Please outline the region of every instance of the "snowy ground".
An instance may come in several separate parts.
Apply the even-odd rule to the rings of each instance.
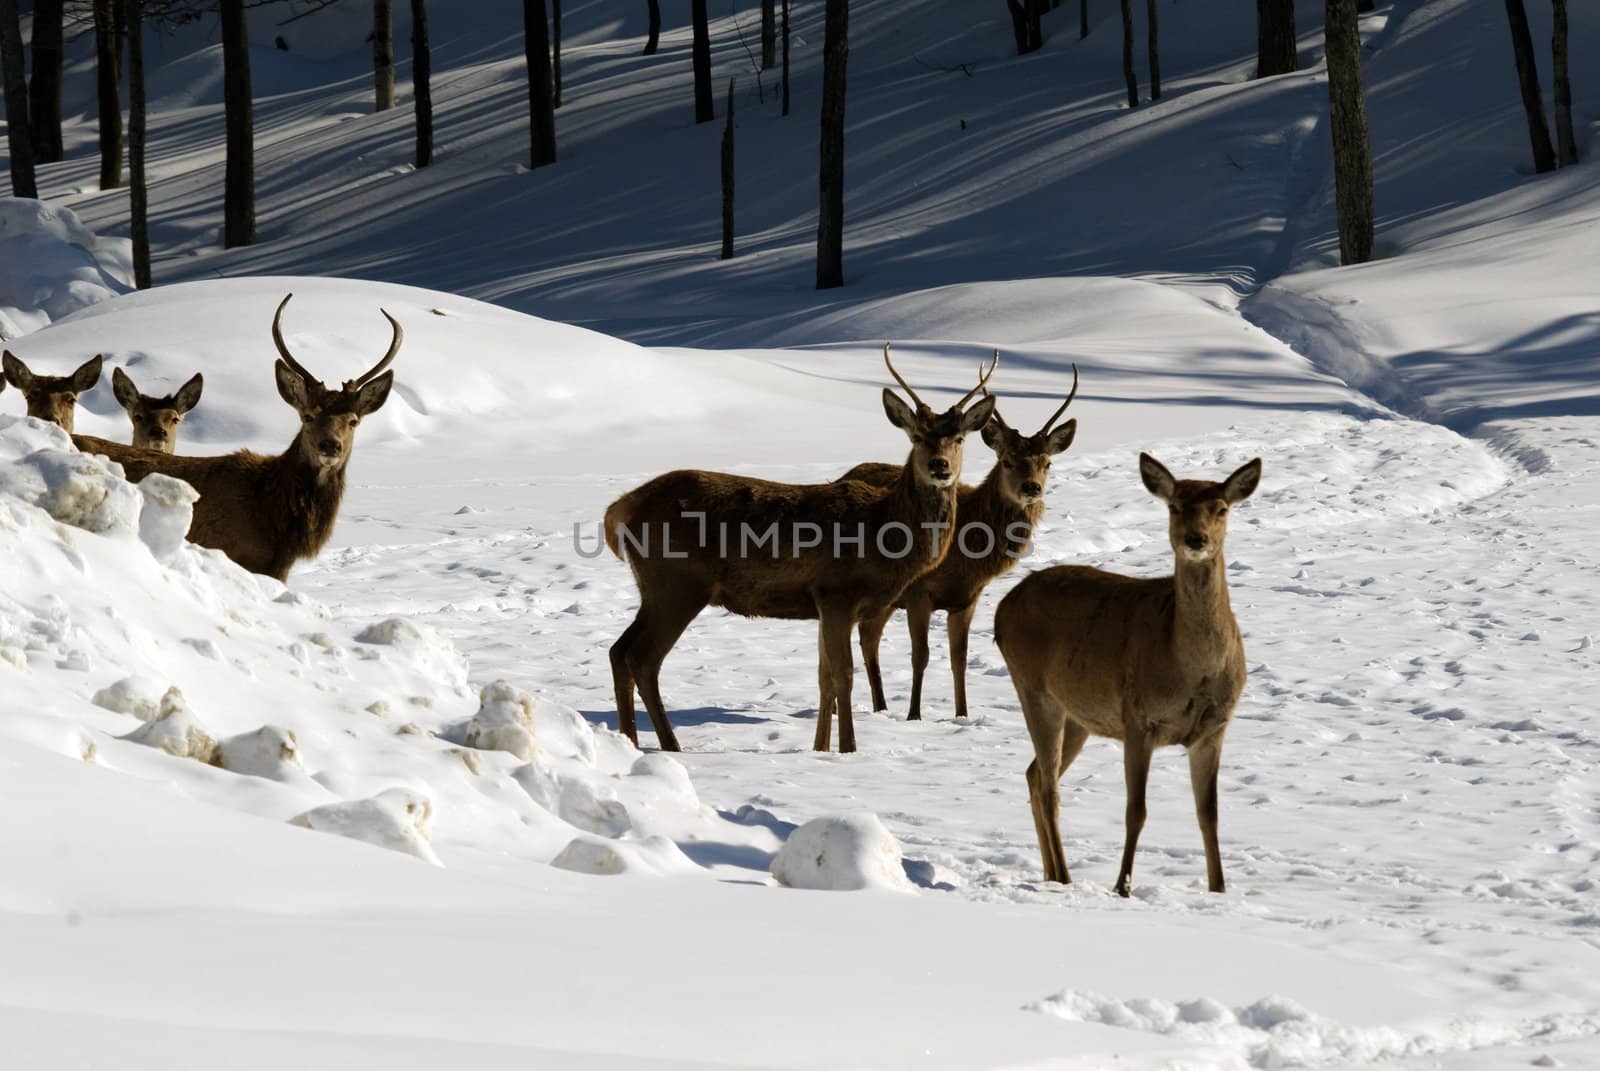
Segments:
[[[39,370],[73,366],[94,351],[159,385],[205,369],[208,392],[181,434],[194,452],[286,443],[294,418],[269,388],[271,307],[290,289],[289,343],[330,380],[370,364],[388,336],[379,305],[407,327],[394,398],[361,429],[335,544],[281,590],[137,528],[139,497],[36,425],[0,419],[0,687],[0,1063],[25,1067],[432,1067],[465,1056],[480,1066],[1026,1066],[1159,1068],[1590,1066],[1600,1062],[1600,750],[1589,690],[1600,610],[1590,534],[1600,518],[1600,296],[1593,253],[1600,184],[1595,164],[1526,181],[1514,97],[1484,87],[1496,3],[1438,0],[1387,7],[1366,23],[1386,260],[1330,270],[1318,71],[1250,84],[1245,15],[1203,33],[1173,7],[1170,102],[1130,114],[1118,108],[1109,33],[1008,62],[1002,12],[974,91],[906,61],[939,37],[973,39],[954,14],[887,48],[900,23],[866,8],[857,33],[864,129],[959,90],[990,111],[970,151],[952,152],[915,110],[857,164],[856,285],[820,303],[804,289],[806,168],[774,151],[750,180],[761,228],[748,259],[720,268],[695,245],[701,212],[676,205],[638,240],[623,206],[540,228],[537,258],[512,236],[482,242],[533,179],[478,166],[517,137],[517,101],[489,93],[520,72],[483,26],[457,40],[463,157],[416,191],[374,197],[366,153],[404,158],[403,117],[357,117],[359,61],[262,53],[266,140],[314,135],[350,160],[303,176],[310,213],[290,212],[287,163],[264,152],[269,242],[225,255],[181,205],[215,177],[198,121],[215,115],[204,52],[173,67],[162,185],[166,276],[245,275],[114,298],[8,344]],[[606,652],[636,606],[627,568],[594,548],[599,512],[622,489],[679,464],[814,481],[905,450],[877,403],[882,338],[918,388],[964,392],[980,357],[1004,349],[995,382],[1010,423],[1036,426],[1082,369],[1078,442],[1055,466],[1036,557],[984,595],[968,667],[972,722],[953,722],[942,632],[937,631],[923,723],[900,720],[910,681],[898,622],[884,644],[890,715],[858,715],[858,755],[813,754],[814,626],[702,614],[666,662],[662,685],[685,748],[681,766],[617,738]],[[1149,575],[1171,568],[1159,509],[1136,481],[1138,448],[1184,475],[1218,475],[1260,454],[1263,489],[1233,517],[1229,577],[1252,672],[1224,753],[1222,836],[1229,895],[1208,896],[1182,755],[1158,754],[1132,900],[1111,895],[1124,796],[1118,747],[1091,741],[1062,789],[1071,888],[1044,886],[1021,774],[1032,752],[991,635],[992,606],[1026,569],[1068,560]],[[860,810],[876,814],[900,843],[911,892],[812,893],[773,888],[772,857],[799,823]],[[609,190],[636,164],[604,149],[684,110],[625,108],[639,65],[590,10],[595,39],[573,49],[572,182]],[[244,756],[212,767],[147,746],[139,706],[174,684],[189,717]],[[106,384],[83,400],[79,431],[122,437],[126,423]],[[1046,112],[1015,96],[1041,62],[1073,71]],[[1470,115],[1478,133],[1446,151],[1424,137],[1445,116]],[[468,738],[482,689],[503,677],[514,688],[481,717],[504,734]],[[96,227],[115,223],[118,201],[89,189],[70,199]],[[537,753],[518,750],[519,692],[530,697]],[[387,282],[258,277],[268,272],[369,274]],[[1106,198],[1041,228],[1085,187]],[[291,827],[307,819],[401,852]],[[584,320],[652,348],[552,321]],[[974,439],[966,476],[991,463]]]

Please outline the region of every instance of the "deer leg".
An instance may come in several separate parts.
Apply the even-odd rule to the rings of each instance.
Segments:
[[[638,615],[612,646],[609,653],[612,670],[620,732],[637,747],[638,743],[634,702],[635,689],[633,676],[628,666],[628,655],[640,632],[640,620]]]
[[[705,605],[705,599],[697,597],[649,607],[650,613],[646,617],[646,608],[641,609],[640,620],[641,632],[627,656],[629,668],[651,719],[661,751],[681,751],[661,698],[658,681],[661,664],[688,625]]]
[[[863,661],[871,690],[872,706],[873,711],[888,710],[882,682],[879,652],[883,631],[893,611],[892,606],[885,609],[881,614],[863,619],[859,626],[859,638]]]
[[[1141,731],[1130,725],[1125,733],[1124,750],[1125,774],[1127,797],[1125,820],[1125,844],[1115,891],[1124,898],[1130,896],[1131,877],[1137,841],[1146,817],[1146,791],[1152,750],[1149,738]]]
[[[1221,738],[1218,736],[1196,744],[1189,749],[1190,771],[1197,813],[1205,849],[1209,892],[1221,893],[1225,890],[1218,835],[1218,775],[1220,766]]]
[[[814,751],[826,752],[831,750],[831,730],[834,707],[831,672],[829,664],[828,651],[823,624],[819,615],[818,636],[818,680],[819,698],[817,710],[817,726],[814,742]]]
[[[955,701],[955,718],[965,719],[968,713],[967,708],[965,682],[969,633],[976,606],[975,601],[964,607],[947,611],[947,628]]]
[[[1018,691],[1024,716],[1035,751],[1035,758],[1026,771],[1029,793],[1044,870],[1044,880],[1070,883],[1059,831],[1059,782],[1064,770],[1063,757],[1068,755],[1065,743],[1065,735],[1077,728],[1064,717],[1058,704],[1047,694],[1039,690],[1019,686]]]
[[[820,606],[819,637],[827,668],[833,710],[837,713],[839,725],[839,750],[841,754],[853,753],[856,749],[850,700],[853,681],[853,661],[850,646],[850,636],[852,629],[852,617],[848,606],[824,605]],[[819,750],[826,750],[826,739]]]
[[[912,662],[913,676],[911,697],[907,720],[921,720],[920,705],[923,680],[929,657],[928,635],[933,611],[931,601],[924,599],[912,599],[907,602],[907,617],[912,649]]]

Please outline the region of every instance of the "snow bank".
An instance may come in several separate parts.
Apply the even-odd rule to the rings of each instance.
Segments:
[[[131,243],[125,239],[99,239],[71,210],[37,200],[8,197],[0,200],[0,337],[13,338],[39,329],[78,310],[131,290]]]
[[[831,890],[858,890],[872,888],[911,891],[911,886],[905,875],[899,844],[875,814],[862,813],[819,818],[806,823],[790,834],[771,865],[771,874],[782,884],[793,888]]]

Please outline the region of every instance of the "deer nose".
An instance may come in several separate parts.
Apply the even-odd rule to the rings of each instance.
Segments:
[[[1186,536],[1184,541],[1186,546],[1190,549],[1195,550],[1201,550],[1205,548],[1207,544],[1207,536],[1197,533],[1191,533]]]
[[[936,457],[929,460],[928,465],[930,473],[934,476],[939,477],[944,477],[949,475],[950,471],[950,464],[947,459],[940,457]]]
[[[1024,495],[1031,498],[1038,497],[1042,494],[1042,487],[1038,482],[1030,481],[1022,483],[1021,490]]]
[[[340,451],[340,445],[337,440],[330,438],[322,440],[319,446],[320,452],[326,456],[337,456]]]

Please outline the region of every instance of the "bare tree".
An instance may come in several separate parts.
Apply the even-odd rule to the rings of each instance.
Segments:
[[[550,63],[549,34],[544,0],[524,0],[525,52],[529,85],[530,131],[530,166],[535,168],[556,163],[556,148],[553,91]]]
[[[1152,101],[1161,99],[1161,88],[1158,43],[1158,0],[1147,0],[1147,47],[1150,72],[1150,96]]]
[[[1552,42],[1554,73],[1554,96],[1559,162],[1560,166],[1575,164],[1578,158],[1572,115],[1572,98],[1568,62],[1568,19],[1567,0],[1552,0],[1554,25]]]
[[[1330,120],[1335,171],[1336,203],[1342,264],[1364,263],[1371,259],[1374,239],[1372,162],[1364,106],[1364,91],[1360,61],[1360,38],[1356,0],[1326,0],[1325,30],[1330,106]]]
[[[817,255],[817,289],[827,289],[843,285],[842,253],[844,157],[844,124],[848,46],[848,0],[826,0],[825,15],[819,182],[820,202]]]
[[[652,55],[656,53],[658,47],[661,24],[661,16],[659,0],[647,0],[649,25],[647,41],[641,55]]]
[[[696,123],[702,123],[714,120],[714,111],[707,6],[707,0],[691,0],[693,38],[692,53]]]
[[[1134,65],[1134,30],[1132,6],[1132,0],[1121,0],[1121,10],[1123,29],[1123,70],[1128,93],[1129,107],[1137,107],[1139,102],[1137,78]]]
[[[30,47],[32,70],[28,96],[30,108],[31,130],[35,161],[39,163],[58,162],[64,157],[61,127],[61,104],[64,48],[63,43],[64,0],[38,0],[34,5],[32,34]]]
[[[375,96],[375,111],[379,112],[393,108],[395,101],[395,67],[392,16],[392,0],[374,0],[374,27],[372,36],[373,48]]]
[[[28,90],[24,65],[24,55],[19,16],[15,0],[0,0],[0,66],[3,66],[12,192],[16,197],[37,198],[32,139],[29,127]]]
[[[246,18],[246,0],[221,0],[226,140],[224,246],[230,248],[255,244],[253,164],[253,112]]]
[[[115,0],[94,0],[93,13],[97,63],[98,109],[98,123],[100,158],[100,185],[103,190],[121,186],[122,126],[116,4]]]
[[[562,76],[561,53],[562,40],[561,25],[562,9],[561,0],[551,0],[553,43],[552,79],[553,83],[553,107],[558,108],[562,105]]]
[[[413,92],[416,128],[416,166],[420,168],[428,166],[432,160],[433,140],[431,81],[431,54],[428,34],[426,0],[411,0],[413,63]]]
[[[1041,9],[1043,0],[1006,0],[1011,19],[1018,55],[1025,55],[1042,47]]]
[[[1086,38],[1089,34],[1089,0],[1080,0],[1080,40]]]
[[[131,231],[135,284],[138,289],[148,289],[152,285],[150,248],[148,226],[148,204],[145,159],[147,117],[143,48],[143,0],[126,0],[128,7],[128,40],[129,118],[128,137]]]
[[[721,143],[722,215],[722,232],[721,259],[731,259],[734,255],[734,143],[735,79],[730,77],[726,114],[726,124]]]
[[[1297,66],[1296,37],[1293,0],[1257,0],[1258,41],[1256,78],[1269,77],[1293,72]]]
[[[1536,173],[1552,171],[1557,165],[1542,104],[1542,95],[1532,37],[1523,0],[1505,0],[1512,43],[1523,103],[1527,117]]]
[[[785,117],[789,115],[790,109],[790,76],[789,43],[790,34],[789,23],[789,0],[781,0],[782,26],[782,94],[781,115]]]
[[[762,0],[761,13],[761,70],[768,70],[776,65],[776,0]]]

